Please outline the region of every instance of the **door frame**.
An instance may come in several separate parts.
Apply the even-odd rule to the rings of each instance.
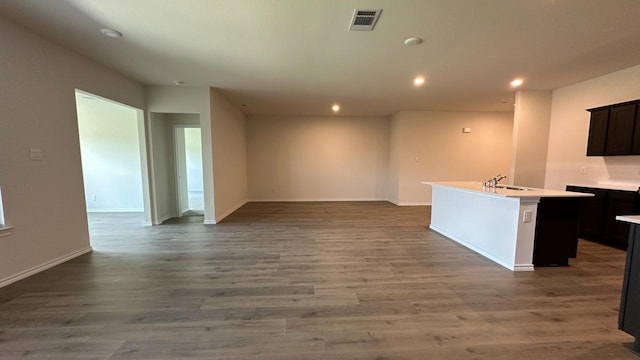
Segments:
[[[177,213],[181,218],[189,210],[188,195],[188,182],[186,174],[186,148],[184,138],[184,129],[189,128],[196,128],[202,130],[200,125],[186,124],[172,124],[172,138],[174,157],[174,168],[176,189],[176,201]],[[182,136],[179,140],[177,134],[182,130]],[[182,176],[182,170],[184,170],[184,176]],[[200,166],[203,167],[202,160]],[[185,189],[187,193],[183,194]],[[184,182],[182,179],[184,177]]]

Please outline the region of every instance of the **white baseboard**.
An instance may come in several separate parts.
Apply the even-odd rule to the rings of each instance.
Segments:
[[[535,271],[535,268],[533,264],[515,264],[513,270],[514,271]]]
[[[167,215],[163,217],[158,219],[154,222],[153,221],[153,225],[160,225],[165,221],[177,216]]]
[[[75,251],[61,257],[57,258],[16,274],[0,280],[0,288],[8,285],[31,276],[60,264],[87,253],[92,252],[91,246]]]
[[[383,201],[388,202],[394,204],[398,206],[431,206],[431,202],[399,202],[397,203],[389,199],[383,198],[376,199],[368,198],[293,198],[269,198],[267,199],[250,199],[249,202],[362,202]]]
[[[223,214],[219,216],[217,216],[215,221],[214,224],[219,222],[237,210],[248,202],[248,200],[243,200],[238,203],[233,207],[227,211]],[[207,222],[204,223],[207,224]]]
[[[206,225],[213,225],[217,224],[216,220],[204,220],[203,224]]]
[[[247,202],[360,202],[383,201],[388,201],[388,199],[356,198],[269,198],[265,199],[251,199]]]
[[[113,209],[87,209],[88,214],[89,213],[114,213],[118,212],[133,213],[143,213],[145,209],[139,208],[141,209],[121,208],[115,208]]]
[[[512,271],[534,271],[534,268],[533,264],[517,264],[509,263],[490,253],[480,248],[475,245],[461,239],[447,232],[435,225],[431,224],[430,229],[442,235],[455,242],[460,244],[490,260]]]

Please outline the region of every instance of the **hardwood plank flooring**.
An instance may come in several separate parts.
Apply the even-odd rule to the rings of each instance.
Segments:
[[[623,251],[580,240],[578,258],[565,268],[540,268],[533,272],[511,272],[428,229],[429,207],[398,207],[385,202],[317,203],[248,203],[217,226],[203,226],[201,216],[170,221],[158,227],[144,227],[138,214],[90,214],[91,241],[95,251],[0,290],[0,359],[260,359],[400,359],[637,359],[629,350],[634,339],[616,328],[625,256]]]

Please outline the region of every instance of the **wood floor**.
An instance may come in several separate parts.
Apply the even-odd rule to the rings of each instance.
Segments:
[[[204,226],[198,217],[150,228],[140,226],[142,218],[126,214],[90,216],[92,244],[95,251],[0,290],[0,359],[358,359],[576,359],[638,359],[629,352],[633,338],[616,329],[625,252],[581,240],[578,257],[566,268],[542,268],[532,272],[511,272],[427,229],[428,207],[398,207],[382,202],[368,203],[249,203],[217,226]]]

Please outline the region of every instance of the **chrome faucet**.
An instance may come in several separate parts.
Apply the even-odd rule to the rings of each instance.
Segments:
[[[508,177],[500,174],[497,175],[497,176],[490,179],[483,183],[483,187],[486,187],[495,189],[500,181]]]

